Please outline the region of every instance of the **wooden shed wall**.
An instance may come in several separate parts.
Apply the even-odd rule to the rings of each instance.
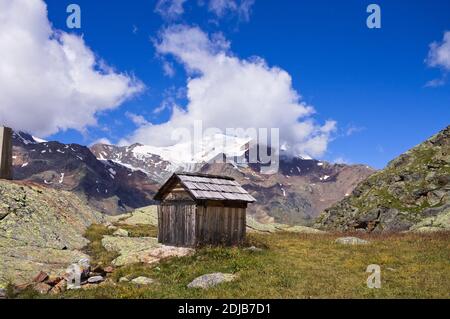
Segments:
[[[246,209],[242,207],[212,206],[197,206],[196,221],[196,231],[197,245],[214,244],[236,245],[241,243],[245,240],[246,228]]]
[[[169,202],[167,203],[162,203],[158,208],[158,241],[165,244],[175,246],[196,246],[195,225],[196,204],[191,202]]]
[[[245,240],[246,230],[246,205],[239,207],[215,206],[205,206],[197,205],[192,202],[168,201],[161,204],[158,208],[158,241],[165,244],[177,246],[192,246],[212,244],[239,245]]]

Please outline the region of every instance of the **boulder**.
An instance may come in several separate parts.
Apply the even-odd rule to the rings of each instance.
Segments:
[[[50,291],[50,294],[58,294],[63,292],[67,290],[66,289],[67,285],[65,280],[62,280],[56,284]]]
[[[46,281],[48,278],[49,277],[48,274],[42,271],[41,271],[33,278],[33,282],[38,283],[40,283]]]
[[[62,280],[64,279],[60,276],[52,275],[50,276],[49,276],[47,280],[45,282],[51,286],[55,286],[56,285]]]
[[[139,285],[146,285],[153,284],[155,281],[152,279],[147,277],[141,276],[136,278],[135,278],[130,281],[133,283]]]
[[[369,244],[369,241],[365,240],[355,237],[340,237],[335,240],[336,243],[347,245],[362,245]]]
[[[113,234],[113,236],[122,237],[127,237],[129,236],[129,232],[123,229],[120,228],[116,230]]]
[[[121,277],[119,280],[119,282],[129,282],[130,280],[126,277]]]
[[[199,288],[206,289],[217,285],[224,282],[230,282],[236,279],[238,277],[237,276],[233,274],[221,273],[220,272],[216,273],[206,274],[196,278],[190,283],[186,286],[189,288]]]
[[[114,272],[114,267],[110,266],[108,266],[104,268],[104,272],[106,273],[110,273]]]
[[[104,279],[102,276],[94,276],[89,278],[88,279],[88,283],[93,284],[99,283],[105,280]]]
[[[158,258],[159,259],[164,259],[172,257],[182,257],[192,255],[195,251],[195,250],[191,248],[162,245],[163,246],[159,247],[149,250],[148,253],[149,256]]]
[[[42,282],[35,284],[33,287],[34,290],[41,294],[47,294],[52,288],[51,286],[45,283]]]
[[[255,247],[256,246],[252,246],[250,247],[244,248],[245,251],[254,252],[259,252],[263,251],[263,249]]]

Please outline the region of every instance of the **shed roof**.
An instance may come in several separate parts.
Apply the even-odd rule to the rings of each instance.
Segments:
[[[162,186],[154,197],[155,200],[163,200],[165,194],[170,191],[171,187],[179,182],[193,198],[195,200],[218,200],[229,201],[256,202],[255,198],[253,197],[232,178],[224,176],[204,174],[194,173],[174,173]]]

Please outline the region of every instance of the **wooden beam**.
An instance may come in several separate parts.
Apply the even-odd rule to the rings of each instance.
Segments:
[[[12,129],[7,127],[0,127],[0,179],[6,179],[11,180],[13,176],[12,171]]]

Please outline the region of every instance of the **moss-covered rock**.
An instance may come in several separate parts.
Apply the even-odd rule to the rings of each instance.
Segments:
[[[47,188],[30,183],[6,181],[0,180],[0,286],[5,286],[9,283],[21,284],[29,281],[42,270],[50,274],[62,272],[70,264],[88,256],[79,250],[89,242],[83,235],[87,227],[93,223],[103,223],[103,215],[94,211],[83,203],[77,196],[71,193]]]
[[[318,217],[315,226],[322,229],[329,229],[345,231],[360,229],[368,231],[400,231],[430,226],[439,229],[450,229],[450,225],[447,221],[450,204],[450,125],[447,128],[390,162],[385,169],[372,175],[356,187],[351,195],[332,207],[326,210]]]

